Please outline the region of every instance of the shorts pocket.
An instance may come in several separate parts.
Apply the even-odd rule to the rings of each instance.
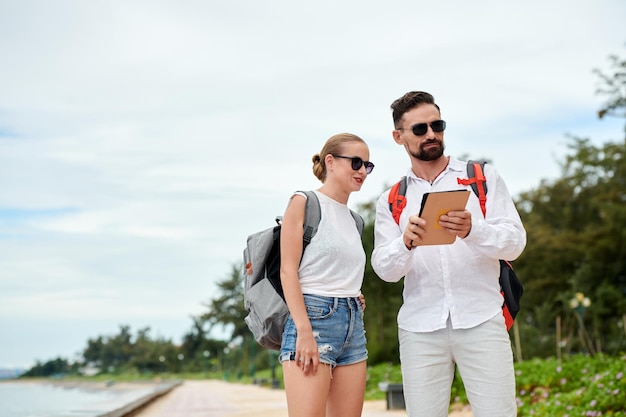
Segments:
[[[335,311],[335,307],[334,298],[314,296],[310,295],[304,295],[305,306],[307,311],[308,316],[310,320],[321,319],[327,318],[332,315]]]

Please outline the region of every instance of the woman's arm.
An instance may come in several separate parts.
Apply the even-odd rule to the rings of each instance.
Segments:
[[[298,271],[303,251],[303,228],[305,216],[306,198],[296,193],[291,199],[283,217],[281,232],[281,261],[280,276],[286,302],[297,330],[296,353],[295,359],[306,375],[310,372],[316,373],[319,362],[319,353],[305,306],[301,287],[299,281]]]

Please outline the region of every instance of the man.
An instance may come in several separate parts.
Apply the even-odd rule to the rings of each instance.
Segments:
[[[394,141],[405,149],[410,159],[411,167],[407,174],[406,205],[397,224],[393,218],[388,201],[389,189],[377,201],[375,228],[375,246],[372,256],[372,266],[381,279],[390,282],[397,282],[404,277],[403,304],[398,313],[400,355],[405,401],[409,417],[447,417],[455,363],[459,370],[475,417],[516,417],[515,381],[512,351],[502,312],[503,299],[499,291],[499,259],[513,260],[520,255],[526,245],[526,234],[506,185],[494,168],[486,164],[484,170],[488,189],[485,219],[477,197],[471,193],[465,210],[449,212],[440,216],[438,225],[456,237],[453,244],[421,246],[427,222],[418,216],[423,193],[471,188],[458,184],[457,178],[467,178],[467,163],[444,154],[444,137],[445,123],[432,95],[425,92],[410,92],[393,102]]]

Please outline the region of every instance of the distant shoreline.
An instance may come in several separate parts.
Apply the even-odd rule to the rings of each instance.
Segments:
[[[4,379],[0,380],[0,384],[14,383],[23,384],[49,385],[62,387],[70,389],[74,388],[86,390],[124,390],[147,389],[156,388],[160,386],[175,386],[181,382],[178,380],[147,380],[125,381],[106,380],[104,381],[82,380],[73,378],[71,379],[51,378],[17,378],[13,379]]]
[[[97,395],[104,395],[115,394],[115,398],[127,398],[127,400],[111,402],[108,409],[106,405],[99,404],[104,414],[97,414],[101,417],[126,417],[182,384],[182,380],[163,380],[159,379],[149,380],[123,381],[105,380],[101,381],[85,380],[74,378],[69,379],[49,378],[24,378],[20,379],[9,379],[0,381],[0,388],[4,387],[11,390],[19,389],[18,386],[31,389],[45,389],[42,387],[50,387],[47,389],[60,389],[68,393],[62,395]]]

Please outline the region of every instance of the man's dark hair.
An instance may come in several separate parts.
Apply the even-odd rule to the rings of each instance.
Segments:
[[[413,92],[409,92],[397,99],[392,103],[391,108],[393,111],[393,120],[395,129],[399,127],[399,123],[404,113],[414,108],[424,104],[430,104],[435,106],[440,113],[440,107],[435,103],[434,98],[430,93],[419,91],[415,91]]]

